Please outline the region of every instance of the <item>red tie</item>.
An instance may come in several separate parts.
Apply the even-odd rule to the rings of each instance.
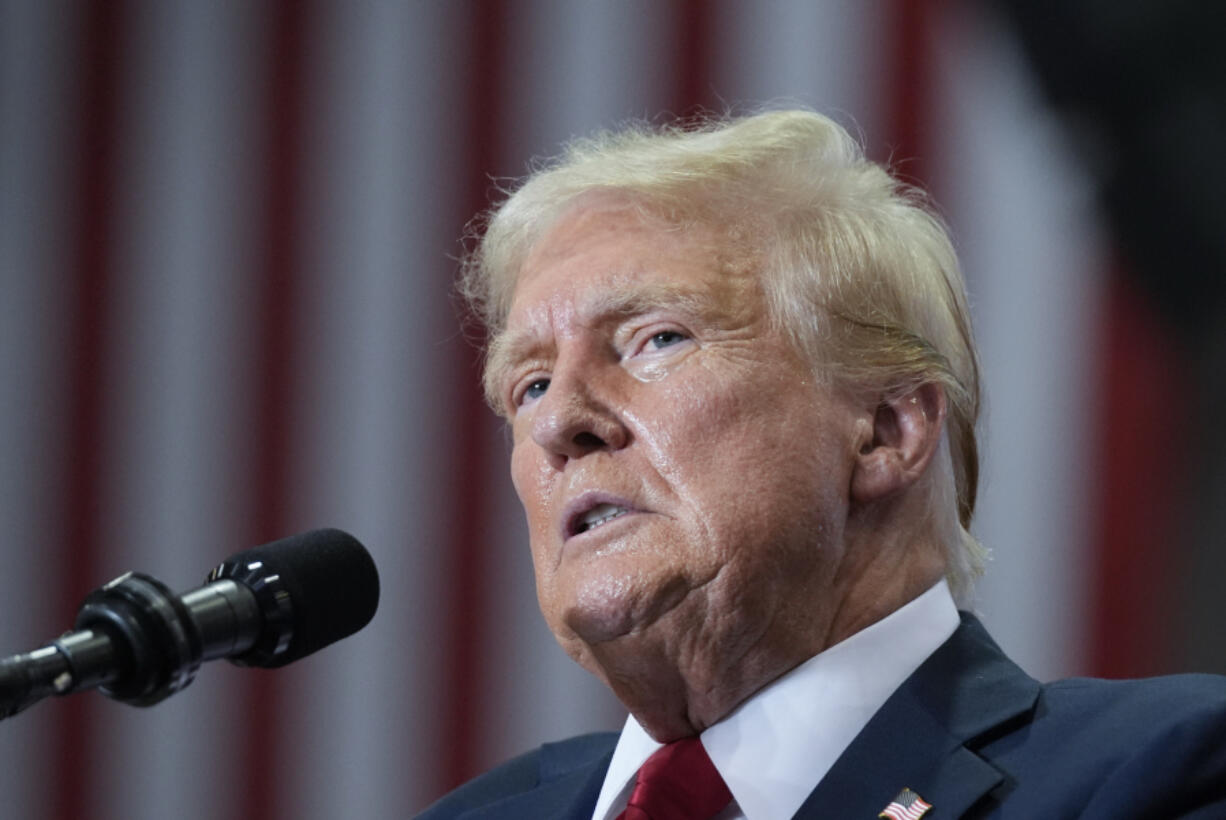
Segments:
[[[638,773],[635,786],[625,811],[619,815],[618,820],[708,820],[728,805],[733,796],[707,755],[699,739],[695,736],[670,743],[660,748],[643,764]]]

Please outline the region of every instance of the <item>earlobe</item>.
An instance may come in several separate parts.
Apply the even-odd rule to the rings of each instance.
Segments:
[[[936,383],[926,383],[906,393],[882,400],[873,416],[871,441],[866,438],[858,454],[852,478],[851,494],[854,501],[866,503],[888,496],[913,484],[923,475],[939,447],[946,414],[946,401],[943,389]]]

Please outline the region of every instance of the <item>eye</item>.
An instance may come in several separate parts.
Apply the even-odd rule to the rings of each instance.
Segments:
[[[546,391],[550,383],[550,379],[546,378],[539,378],[527,384],[516,398],[516,404],[521,405],[527,402],[540,398]]]
[[[648,341],[648,345],[657,350],[672,346],[684,341],[688,338],[685,334],[674,330],[667,330],[652,335]]]

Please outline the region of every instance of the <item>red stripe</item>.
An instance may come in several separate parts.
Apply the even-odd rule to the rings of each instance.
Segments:
[[[943,8],[939,0],[889,0],[886,11],[885,57],[892,61],[892,71],[888,79],[885,150],[879,159],[891,161],[897,173],[910,182],[923,185],[928,178],[928,123],[931,116],[934,95],[932,33]]]
[[[81,20],[79,121],[73,159],[77,166],[74,224],[67,226],[73,240],[68,272],[73,290],[65,371],[69,379],[64,444],[60,459],[62,479],[62,517],[50,531],[62,531],[60,588],[66,592],[56,607],[65,626],[71,624],[84,596],[104,580],[99,578],[102,521],[99,508],[104,482],[102,459],[107,366],[111,353],[107,323],[107,302],[112,290],[113,213],[119,121],[118,86],[122,50],[121,33],[128,8],[124,2],[99,0],[84,7]],[[55,703],[57,781],[49,797],[52,817],[68,820],[89,816],[88,799],[94,792],[89,756],[96,746],[96,696],[79,696]]]
[[[1172,634],[1168,614],[1174,612],[1171,557],[1180,546],[1173,542],[1180,525],[1175,513],[1180,451],[1170,443],[1175,431],[1188,429],[1189,415],[1174,397],[1191,395],[1188,374],[1183,366],[1176,336],[1126,277],[1118,274],[1109,278],[1097,368],[1100,375],[1099,404],[1090,414],[1099,433],[1094,561],[1091,567],[1091,674],[1108,677],[1131,677],[1162,672],[1163,636]]]
[[[253,390],[256,395],[250,462],[253,476],[250,540],[255,545],[285,536],[289,527],[290,462],[293,413],[293,366],[296,359],[295,316],[299,298],[300,258],[298,240],[304,87],[308,8],[291,0],[276,0],[271,5],[268,92],[265,129],[262,257],[260,264]],[[258,670],[245,679],[248,734],[242,752],[242,817],[252,820],[268,820],[286,815],[276,786],[285,752],[283,747],[282,678]]]
[[[488,588],[491,562],[486,541],[491,511],[488,507],[489,432],[494,422],[480,392],[479,358],[474,347],[458,335],[451,340],[453,429],[451,451],[455,453],[447,496],[450,504],[444,630],[447,655],[441,667],[440,691],[444,700],[442,753],[435,779],[439,795],[474,776],[482,763],[483,655],[490,618]],[[502,69],[505,64],[505,35],[510,9],[503,0],[489,0],[470,9],[466,41],[470,44],[467,84],[467,158],[468,188],[462,220],[488,208],[493,190],[489,177],[500,173],[504,134]]]
[[[712,64],[714,21],[713,4],[705,0],[674,0],[676,28],[673,40],[675,47],[673,112],[682,117],[702,110],[716,110],[719,101],[713,85]]]

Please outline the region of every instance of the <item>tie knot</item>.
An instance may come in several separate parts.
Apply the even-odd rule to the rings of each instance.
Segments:
[[[656,751],[640,768],[626,811],[620,816],[626,820],[708,820],[728,805],[732,796],[727,786],[709,758],[698,737],[691,737],[667,744]]]

